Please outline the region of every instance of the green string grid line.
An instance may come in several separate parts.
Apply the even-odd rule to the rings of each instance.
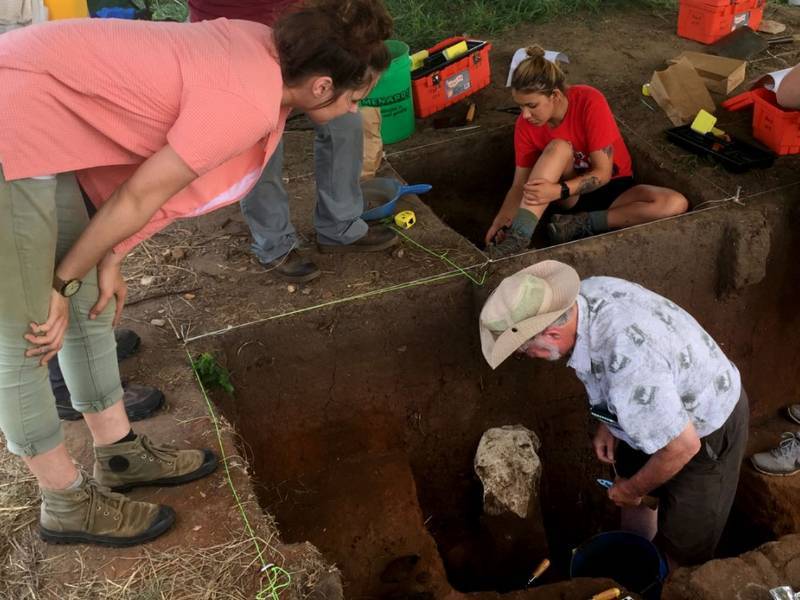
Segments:
[[[291,585],[291,575],[285,570],[272,563],[267,563],[257,537],[250,523],[239,495],[233,482],[228,464],[229,458],[225,450],[218,418],[190,354],[187,348],[186,354],[205,401],[207,409],[215,430],[220,451],[227,482],[242,519],[245,529],[252,541],[261,564],[261,571],[267,580],[267,585],[258,591],[255,596],[256,600],[279,600],[280,592]]]
[[[479,286],[483,286],[486,278],[486,271],[483,272],[480,281],[470,274],[467,269],[463,268],[454,262],[448,257],[446,252],[440,254],[433,251],[410,237],[400,228],[395,225],[391,225],[391,228],[408,242],[424,251],[434,257],[444,262],[455,269],[475,284]],[[489,263],[485,263],[477,266],[484,266]]]
[[[440,281],[466,275],[472,281],[477,281],[467,273],[467,269],[472,269],[484,266],[485,262],[472,267],[464,268],[459,267],[453,271],[435,275],[359,294],[289,311],[275,315],[209,332],[188,338],[182,339],[185,344],[205,338],[220,335],[235,330],[250,326],[284,318],[336,305],[350,302],[384,294],[429,284]]]

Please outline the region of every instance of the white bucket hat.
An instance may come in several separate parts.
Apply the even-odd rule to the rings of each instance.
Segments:
[[[580,289],[580,278],[572,267],[557,261],[549,260],[532,265],[504,279],[488,298],[481,311],[479,326],[483,355],[494,370],[498,366],[525,342],[543,331],[561,316],[575,301]]]

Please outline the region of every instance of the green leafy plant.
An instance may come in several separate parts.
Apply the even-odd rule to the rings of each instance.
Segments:
[[[229,371],[219,363],[212,353],[205,352],[192,360],[192,367],[197,374],[203,386],[209,389],[216,387],[220,387],[228,393],[232,395],[234,391],[234,387],[231,382]]]
[[[188,18],[188,6],[186,0],[130,0],[133,5],[140,10],[147,10],[150,14],[151,20],[156,21],[168,21],[185,22]]]

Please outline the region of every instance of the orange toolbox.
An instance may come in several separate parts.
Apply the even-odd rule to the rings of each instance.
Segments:
[[[451,37],[427,50],[428,56],[422,65],[411,72],[414,105],[416,116],[420,118],[426,117],[462,100],[487,86],[490,82],[491,77],[489,55],[492,45],[488,41],[470,40],[463,37]],[[459,47],[464,49],[452,58],[448,58],[448,54]]]
[[[767,0],[680,0],[678,23],[678,35],[682,37],[708,44],[714,43],[736,29],[747,26],[756,31],[763,17],[764,6]]]
[[[777,104],[775,93],[765,88],[757,88],[729,99],[721,105],[728,110],[736,111],[753,105],[753,135],[758,140],[780,155],[796,154],[800,153],[800,111],[784,109]]]

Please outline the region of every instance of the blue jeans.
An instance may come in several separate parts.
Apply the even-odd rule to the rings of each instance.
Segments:
[[[363,160],[363,126],[361,113],[346,113],[324,125],[317,125],[314,146],[317,198],[314,222],[318,241],[327,244],[350,244],[366,234],[368,226],[360,217],[364,208],[359,181]],[[241,210],[250,228],[253,239],[252,250],[261,262],[270,262],[281,257],[297,246],[297,235],[290,219],[289,198],[282,182],[283,160],[283,141],[281,141],[254,188],[241,202]]]

